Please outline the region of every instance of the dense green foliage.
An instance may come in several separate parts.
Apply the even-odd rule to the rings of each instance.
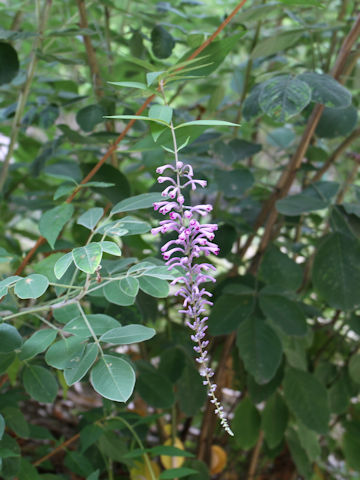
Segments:
[[[258,478],[360,478],[360,219],[358,98],[360,21],[355,0],[278,0],[249,0],[226,26],[223,22],[237,3],[226,1],[177,0],[173,2],[100,0],[7,1],[0,3],[0,389],[0,478],[21,480],[155,478],[186,478],[190,480]],[[193,202],[215,206],[206,221],[220,225],[215,237],[221,253],[207,259],[217,267],[217,283],[209,285],[215,303],[209,315],[209,349],[218,389],[235,436],[231,439],[219,426],[196,366],[189,330],[178,311],[180,303],[169,284],[180,272],[166,269],[159,249],[170,237],[155,237],[149,232],[163,217],[151,208],[161,197],[155,171],[158,166],[173,161],[174,144],[169,126],[173,120],[181,160],[192,165],[198,178],[207,179],[207,188],[186,195]],[[221,25],[221,33],[199,54],[195,50]],[[215,468],[215,451],[228,456],[227,465]],[[130,120],[132,126],[119,138]]]

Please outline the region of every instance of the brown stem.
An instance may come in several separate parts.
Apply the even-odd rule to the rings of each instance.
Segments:
[[[88,61],[91,74],[91,78],[94,85],[94,90],[97,97],[100,98],[104,95],[102,87],[102,82],[94,48],[93,48],[90,37],[84,33],[83,38],[87,54]],[[79,24],[81,28],[85,29],[89,28],[87,19],[87,15],[84,0],[77,0],[77,4],[79,12],[79,17],[80,21]]]
[[[333,54],[336,46],[337,40],[337,34],[338,34],[337,30],[335,30],[332,35],[330,45],[329,52],[328,52],[326,65],[324,69],[326,72],[329,71]],[[342,21],[346,12],[347,4],[348,4],[348,0],[342,0],[338,16],[338,22]]]
[[[80,438],[80,434],[79,433],[62,443],[57,447],[49,453],[33,463],[33,466],[37,466],[41,464],[49,459],[58,453],[63,449],[67,447],[71,444],[73,443]]]
[[[136,120],[132,119],[127,125],[121,134],[119,135],[114,144],[109,147],[107,151],[97,164],[80,183],[83,185],[92,179],[96,173],[116,149],[117,145],[121,142]],[[218,28],[191,56],[188,60],[192,59],[199,55],[221,32],[228,24],[246,2],[248,0],[242,0],[222,23]],[[18,269],[17,274],[21,273],[32,257],[36,253],[37,249],[43,242],[42,237],[39,237],[35,245],[28,254]],[[155,97],[155,93],[147,98],[143,104],[136,113],[135,115],[140,115]],[[79,191],[78,186],[67,199],[66,202],[70,204]],[[178,69],[179,72],[183,67]]]
[[[261,430],[259,434],[258,439],[253,451],[248,472],[247,477],[250,480],[255,480],[255,476],[257,468],[260,453],[263,442],[264,434],[262,430]]]
[[[354,141],[360,136],[360,128],[355,130],[346,138],[343,141],[332,154],[320,169],[314,175],[309,183],[312,183],[320,180],[323,175],[335,162],[338,158],[351,144]]]

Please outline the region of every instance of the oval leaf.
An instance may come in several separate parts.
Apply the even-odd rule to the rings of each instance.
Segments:
[[[339,232],[337,232],[327,236],[320,245],[315,257],[312,274],[312,278],[315,288],[319,293],[328,303],[332,307],[344,310],[350,310],[360,304],[360,242],[355,238],[351,237]]]
[[[91,384],[97,393],[110,400],[121,402],[126,402],[130,397],[133,391],[135,383],[135,374],[130,364],[121,358],[109,355],[103,355],[92,369],[90,377]]]
[[[274,376],[281,362],[282,356],[282,346],[280,341],[273,329],[266,324],[262,318],[254,317],[250,317],[241,323],[238,329],[237,344],[240,355],[247,369],[259,384],[264,384],[270,381]]]
[[[329,412],[327,392],[322,383],[313,375],[304,371],[292,368],[287,369],[283,385],[284,388],[285,400],[291,410],[301,422],[311,430],[321,434],[327,433],[328,429],[328,424],[330,416]]]
[[[100,337],[100,341],[101,341],[117,345],[122,345],[136,343],[144,341],[149,339],[153,337],[156,333],[154,329],[150,328],[140,325],[127,325],[127,326],[115,328],[107,332]]]
[[[82,271],[89,274],[93,274],[97,268],[100,264],[102,256],[102,251],[101,246],[97,243],[91,243],[83,247],[75,248],[72,252],[73,259],[77,267]]]
[[[0,353],[9,353],[20,347],[22,344],[22,339],[16,328],[14,326],[4,323],[0,324]]]
[[[283,123],[293,116],[301,112],[311,100],[311,89],[306,83],[289,75],[285,75],[272,78],[264,83],[259,98],[259,104],[262,111],[275,120]]]
[[[50,373],[50,371],[40,366],[33,365],[29,365],[24,368],[23,381],[24,387],[27,393],[35,400],[39,402],[48,403],[52,403],[57,395],[58,387],[55,377]]]
[[[17,296],[22,299],[32,299],[39,298],[47,290],[49,283],[48,279],[43,275],[37,274],[33,274],[29,276],[20,280],[16,283],[14,291]]]
[[[42,216],[39,223],[39,229],[42,236],[45,237],[51,247],[54,248],[55,242],[58,236],[65,225],[71,218],[73,214],[74,209],[73,205],[66,203],[45,212]]]

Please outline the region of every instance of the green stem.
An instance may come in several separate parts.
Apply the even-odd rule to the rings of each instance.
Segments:
[[[122,422],[128,429],[132,434],[134,438],[138,444],[141,450],[145,451],[145,450],[145,448],[140,438],[137,434],[132,425],[127,422],[126,420],[121,417],[117,416],[113,416],[115,417],[108,417],[107,420],[118,420]],[[146,452],[143,455],[152,480],[157,480],[156,476],[152,468],[149,456]]]
[[[94,331],[91,325],[86,316],[84,311],[79,302],[77,302],[77,305],[81,315],[91,334],[102,356],[104,355],[104,353],[100,344],[99,340]]]

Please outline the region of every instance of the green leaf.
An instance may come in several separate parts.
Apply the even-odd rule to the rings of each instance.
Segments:
[[[110,330],[105,333],[100,337],[100,341],[109,343],[117,345],[124,345],[128,344],[137,343],[147,340],[153,337],[156,333],[154,329],[146,327],[142,325],[128,325],[123,327],[118,327]]]
[[[125,81],[121,82],[106,82],[112,85],[128,88],[132,88],[139,89],[147,90],[148,88],[146,84],[145,83],[137,82],[128,82]]]
[[[195,455],[182,449],[169,445],[159,445],[148,449],[148,452],[152,454],[154,456],[163,455],[177,457],[184,457],[191,458],[195,457]]]
[[[274,377],[282,359],[282,346],[278,337],[272,328],[266,324],[262,318],[255,316],[248,318],[241,323],[238,329],[237,340],[237,346],[241,357],[245,365],[247,371],[251,373],[257,383],[264,384],[268,382]]]
[[[192,474],[196,474],[197,472],[198,471],[191,468],[185,467],[180,467],[178,468],[174,468],[168,469],[162,472],[159,477],[159,480],[167,480],[186,477]]]
[[[351,378],[355,383],[360,384],[360,354],[356,354],[351,357],[348,367],[349,371],[349,374]]]
[[[229,171],[216,169],[215,172],[215,179],[218,186],[219,191],[223,192],[224,196],[228,198],[239,198],[243,197],[245,193],[254,183],[254,178],[250,170],[246,168],[240,168]]]
[[[304,371],[292,368],[287,368],[283,385],[284,390],[285,400],[290,409],[301,422],[311,430],[321,434],[327,433],[329,420],[330,417],[328,404],[327,391],[321,382],[313,375]]]
[[[346,427],[346,431],[343,437],[343,448],[346,461],[348,467],[357,471],[360,471],[360,458],[359,454],[360,448],[360,425],[357,421],[356,423],[348,423]]]
[[[227,121],[217,120],[194,120],[196,121],[191,121],[177,125],[174,130],[178,129],[191,126],[229,126],[227,127],[236,126],[241,126],[238,124],[232,123]]]
[[[167,123],[170,128],[170,123],[172,119],[173,110],[171,107],[164,105],[154,105],[150,107],[148,115],[150,118],[159,119]],[[154,123],[153,122],[150,126],[152,136],[155,143],[161,134],[167,127]]]
[[[283,123],[293,116],[298,114],[307,106],[311,99],[311,89],[306,83],[289,75],[284,75],[280,76],[274,77],[262,84],[261,92],[259,98],[259,104],[262,111],[276,121]]]
[[[151,228],[149,224],[129,215],[118,220],[109,223],[102,226],[97,232],[102,233],[108,232],[106,233],[110,235],[112,230],[117,229],[117,231],[123,231],[122,235],[132,235],[143,234],[149,232]]]
[[[102,256],[102,251],[101,246],[97,243],[90,243],[83,247],[75,248],[72,252],[73,259],[77,267],[82,271],[89,274],[93,274],[97,268],[100,264]]]
[[[150,266],[151,264],[149,263],[149,268],[146,268],[146,271],[143,273],[148,277],[153,277],[164,280],[172,280],[176,278],[177,277],[176,270],[169,271],[168,267],[164,266]]]
[[[0,353],[9,353],[21,347],[22,343],[22,339],[20,335],[15,327],[6,323],[2,323],[0,326]]]
[[[323,209],[329,206],[332,198],[335,196],[339,189],[339,183],[330,181],[320,181],[312,184],[301,192],[302,193],[289,196],[276,202],[276,207],[279,213],[290,216],[296,216],[301,214]]]
[[[58,259],[54,266],[54,273],[57,279],[60,279],[66,272],[70,266],[72,264],[73,260],[72,252],[70,252]]]
[[[105,285],[103,290],[105,298],[111,303],[122,306],[129,306],[134,304],[135,300],[135,296],[131,296],[126,294],[120,287],[120,281],[113,281]]]
[[[5,248],[0,247],[0,263],[6,263],[12,260],[15,256],[16,255],[11,254],[4,249]]]
[[[104,397],[111,400],[121,402],[126,402],[130,397],[133,391],[135,383],[135,374],[130,364],[121,358],[110,355],[103,355],[91,370],[90,381],[95,391]]]
[[[152,50],[154,54],[157,58],[164,59],[170,56],[175,45],[175,41],[171,34],[160,25],[156,25],[151,32],[151,36]]]
[[[169,408],[174,404],[175,400],[172,383],[163,375],[153,367],[144,366],[146,367],[140,370],[140,374],[138,377],[136,385],[136,390],[146,403],[155,408],[159,408],[164,409]]]
[[[259,105],[259,99],[261,91],[261,85],[256,85],[251,91],[249,95],[246,98],[243,105],[243,113],[244,119],[248,121],[249,120],[258,117],[262,112]]]
[[[91,326],[94,333],[99,336],[105,333],[109,330],[119,327],[120,323],[115,319],[107,315],[103,314],[89,314],[85,316]],[[81,315],[74,318],[68,322],[65,326],[63,330],[79,337],[85,338],[89,338],[92,334],[89,329],[82,316]]]
[[[14,361],[16,357],[16,355],[14,351],[8,353],[4,353],[0,352],[0,374],[4,374],[8,369]],[[1,346],[1,342],[0,340],[0,344]]]
[[[0,298],[8,294],[8,288],[14,285],[17,281],[21,279],[21,277],[16,275],[12,276],[11,276],[1,281],[0,282]]]
[[[53,249],[57,238],[65,225],[71,218],[73,214],[74,210],[74,206],[66,203],[45,212],[42,216],[39,223],[39,229],[42,236],[45,237],[51,247]]]
[[[146,116],[136,115],[115,115],[111,116],[107,116],[104,118],[110,118],[128,120],[138,120],[154,122],[167,127],[169,125],[164,121],[159,119],[151,118]]]
[[[334,308],[345,310],[350,310],[360,304],[360,244],[358,240],[353,237],[337,232],[328,235],[321,243],[316,254],[313,266],[312,277],[314,286],[318,293]]]
[[[96,125],[104,121],[104,117],[105,113],[104,109],[98,104],[94,104],[85,107],[78,111],[76,115],[76,120],[81,129],[86,132],[91,132]]]
[[[12,406],[8,406],[1,410],[4,415],[7,427],[11,430],[17,435],[22,438],[29,438],[30,432],[29,425],[20,409]]]
[[[160,201],[165,199],[160,193],[155,192],[153,193],[147,193],[138,195],[121,201],[113,207],[111,211],[111,215],[113,215],[121,212],[125,212],[137,210],[145,208],[153,207],[153,203]]]
[[[251,54],[251,58],[256,59],[256,58],[265,57],[272,55],[277,54],[289,48],[298,42],[303,33],[295,30],[292,31],[277,33],[273,36],[269,38],[265,38],[256,45]]]
[[[183,368],[181,363],[177,363],[177,367],[180,372],[180,377],[176,384],[176,394],[178,403],[181,411],[186,415],[190,417],[196,415],[204,404],[207,397],[207,392],[206,388],[203,384],[203,378],[200,374],[193,361],[185,357],[185,364]],[[190,384],[192,388],[189,388]]]
[[[16,77],[19,71],[19,62],[17,52],[11,44],[3,42],[0,42],[0,65],[2,65],[0,72],[0,85],[8,84]]]
[[[242,32],[234,35],[223,38],[219,41],[212,42],[202,51],[201,56],[196,59],[193,63],[193,66],[198,68],[192,70],[192,75],[197,76],[207,76],[214,72],[221,64],[232,50],[238,45],[240,40],[246,32],[245,28]],[[184,54],[184,56],[179,60],[179,64],[186,60],[195,52],[196,48],[194,48]]]
[[[242,449],[247,450],[251,448],[256,444],[260,430],[261,418],[258,411],[251,401],[249,397],[247,397],[240,401],[235,410],[234,414],[234,418],[231,425],[233,431],[236,444]]]
[[[15,286],[14,292],[19,298],[24,299],[35,299],[41,297],[47,289],[49,285],[49,280],[43,275],[37,274],[33,274],[18,281]]]
[[[325,6],[321,1],[317,0],[278,0],[282,3],[286,5],[295,6],[313,7],[320,8],[325,8]]]
[[[307,83],[312,90],[312,99],[313,101],[324,105],[331,108],[343,108],[348,106],[351,104],[352,96],[350,92],[331,76],[326,74],[321,74],[314,72],[305,72],[305,73],[298,75],[297,78]]]
[[[312,466],[307,456],[306,452],[303,448],[301,444],[298,436],[294,429],[290,428],[287,432],[286,437],[287,443],[293,460],[300,475],[306,480],[310,480],[313,475],[313,471]]]
[[[74,362],[78,362],[78,358],[82,356],[85,346],[83,342],[83,338],[76,336],[72,336],[56,342],[49,348],[45,356],[45,359],[48,364],[58,369],[71,368]]]
[[[84,377],[94,363],[97,357],[98,352],[98,348],[96,344],[92,342],[92,344],[87,345],[83,354],[81,357],[75,357],[72,368],[66,368],[64,371],[64,376],[66,383],[70,386],[79,381]]]
[[[346,374],[342,372],[338,379],[332,384],[328,391],[329,402],[330,408],[331,413],[342,414],[346,412],[348,408],[350,401],[351,395],[348,378]]]
[[[42,403],[52,403],[57,395],[58,387],[55,377],[51,374],[49,370],[43,367],[35,365],[28,365],[24,367],[23,378],[23,382],[26,392],[35,400]]]
[[[20,463],[20,468],[17,474],[17,476],[18,480],[41,480],[41,478],[36,468],[29,461],[24,458],[21,458]]]
[[[0,440],[1,440],[5,431],[5,422],[4,418],[0,413]]]
[[[251,315],[255,307],[255,296],[252,294],[245,294],[243,295],[221,295],[216,301],[211,311],[208,323],[209,329],[209,333],[212,335],[223,335],[233,331],[245,320]]]
[[[285,334],[293,336],[302,336],[306,335],[307,331],[306,318],[302,309],[298,304],[282,295],[267,293],[265,288],[260,294],[259,301],[260,299],[260,307],[265,316],[269,318],[273,324],[281,329]]]
[[[114,242],[110,241],[100,241],[102,242],[98,242],[103,252],[116,256],[120,256],[122,255],[121,250],[118,245]]]
[[[349,134],[353,131],[357,124],[358,118],[358,110],[352,105],[344,108],[331,108],[325,107],[318,124],[315,133],[322,138],[334,138],[340,136],[344,136]]]
[[[89,229],[89,230],[93,230],[99,221],[102,217],[104,213],[104,209],[102,208],[95,207],[83,213],[78,219],[77,223]]]
[[[139,283],[137,279],[133,277],[128,276],[119,280],[119,286],[121,291],[126,295],[131,297],[135,297],[138,293],[139,287]]]
[[[268,400],[262,414],[262,421],[261,425],[267,445],[271,449],[275,448],[281,442],[285,432],[288,420],[288,410],[281,395],[278,393],[274,393]]]
[[[19,359],[23,361],[28,360],[47,349],[55,339],[57,334],[56,330],[47,328],[36,331],[23,345],[21,351],[19,355]]]
[[[169,286],[167,281],[159,279],[155,277],[149,277],[145,275],[138,278],[140,289],[149,295],[158,298],[166,298],[169,293]]]
[[[289,256],[282,252],[276,247],[272,245],[265,252],[259,271],[261,278],[267,283],[272,286],[279,286],[286,290],[296,290],[301,286],[303,275],[301,266],[291,259]]]
[[[321,455],[321,449],[319,441],[317,434],[313,431],[305,427],[303,423],[299,422],[298,425],[298,436],[301,444],[303,448],[306,452],[309,459],[313,462]]]

